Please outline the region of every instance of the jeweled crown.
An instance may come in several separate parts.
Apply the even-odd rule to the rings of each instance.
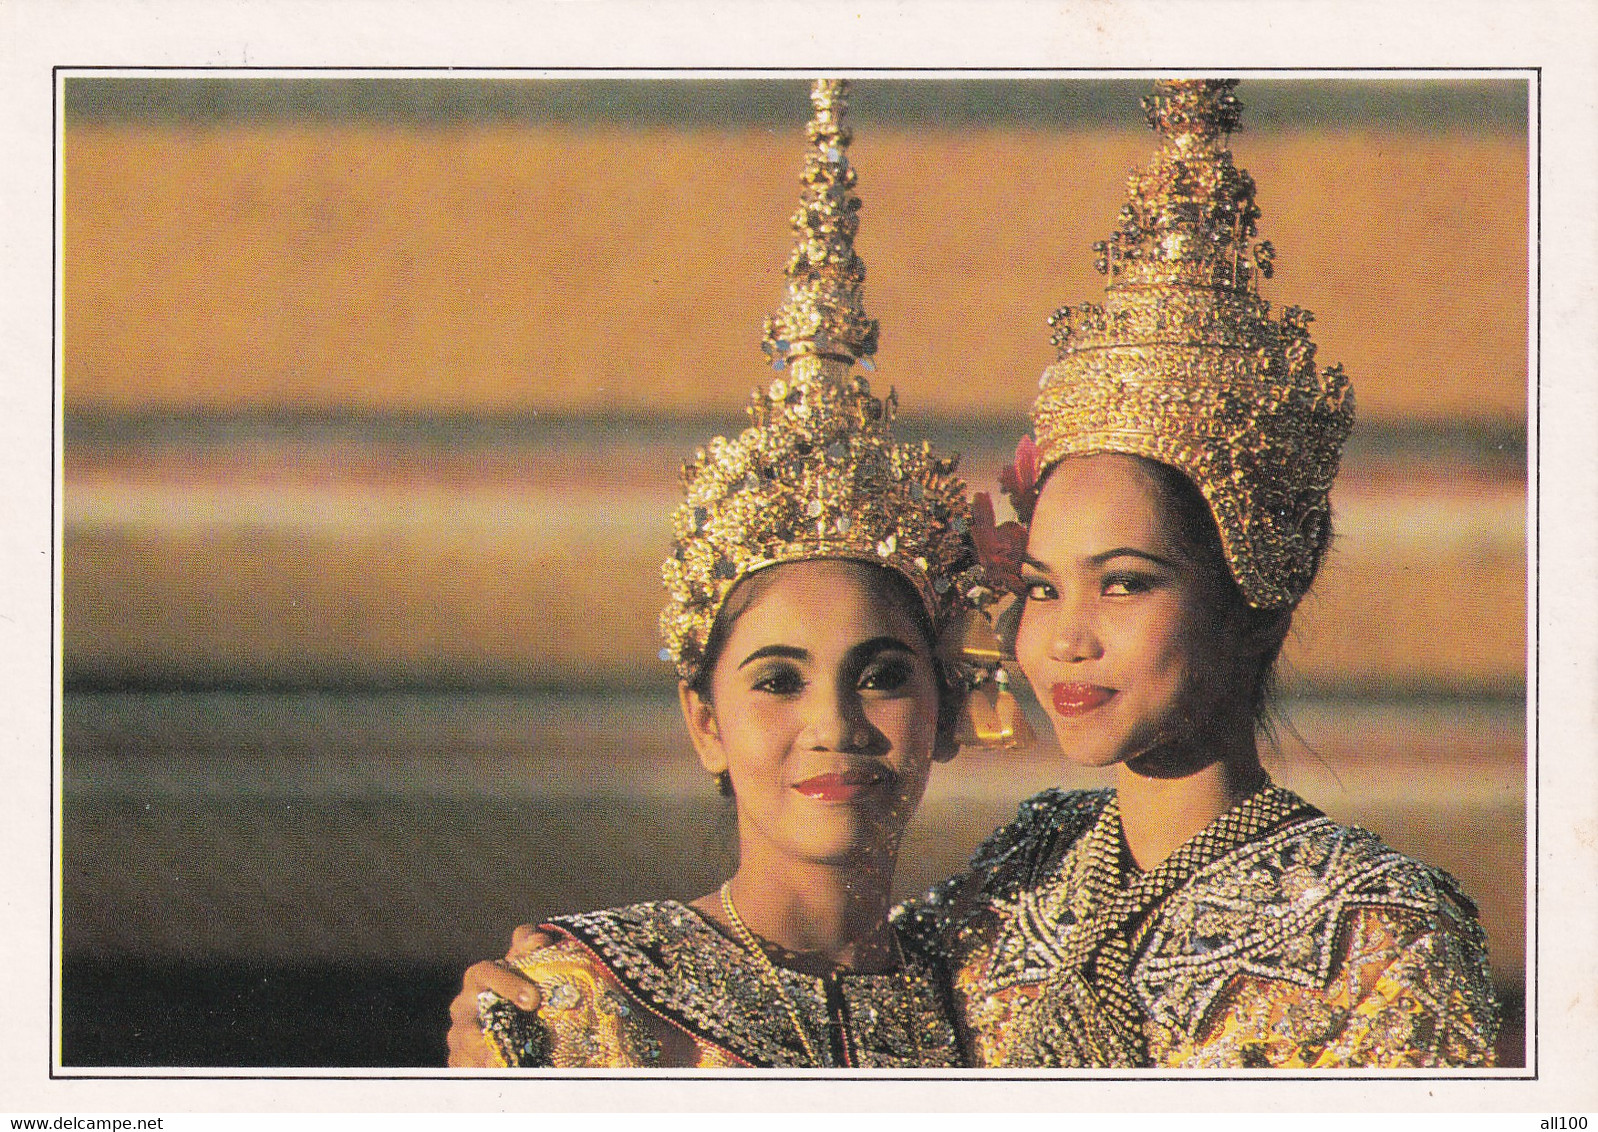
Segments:
[[[1258,283],[1272,274],[1273,249],[1269,241],[1254,242],[1258,217],[1253,178],[1235,166],[1227,142],[1241,115],[1235,80],[1159,81],[1143,108],[1161,143],[1150,165],[1130,176],[1129,198],[1112,239],[1095,245],[1098,271],[1109,276],[1104,303],[1062,307],[1050,320],[1060,359],[1045,371],[1031,416],[1044,465],[1070,455],[1110,451],[1138,455],[1173,465],[1193,479],[1213,510],[1229,567],[1250,604],[1259,608],[1292,607],[1310,586],[1330,536],[1329,493],[1353,419],[1353,393],[1340,365],[1317,369],[1307,310],[1290,306],[1274,317]]]
[[[965,485],[956,475],[957,458],[894,439],[896,396],[874,397],[865,378],[850,371],[857,360],[870,369],[878,325],[864,314],[861,292],[865,267],[853,248],[860,204],[846,151],[852,136],[844,123],[847,83],[824,79],[815,83],[801,204],[792,221],[798,242],[787,266],[787,300],[766,323],[764,347],[778,375],[751,399],[751,425],[735,438],[716,437],[683,467],[686,500],[673,515],[675,545],[662,570],[669,601],[661,613],[662,657],[675,663],[680,678],[691,679],[699,669],[715,619],[732,588],[751,573],[777,564],[824,558],[860,560],[896,569],[909,580],[939,630],[979,576],[969,535]]]

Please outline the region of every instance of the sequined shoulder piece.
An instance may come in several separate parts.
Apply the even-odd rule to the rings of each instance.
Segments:
[[[794,1053],[769,1036],[737,1024],[747,1008],[736,1000],[738,986],[760,987],[760,973],[741,959],[696,913],[677,901],[651,902],[558,917],[548,924],[570,935],[592,953],[629,993],[662,1019],[719,1050],[761,1066],[787,1064]]]
[[[982,874],[982,891],[994,895],[1009,895],[1021,888],[1033,886],[1053,868],[1062,852],[1090,828],[1113,795],[1113,790],[1067,791],[1050,788],[1020,803],[1016,819],[991,835],[973,854],[970,871]]]
[[[923,897],[906,903],[896,913],[903,930],[917,937],[927,948],[948,951],[948,941],[961,925],[991,906],[993,901],[1013,897],[1020,891],[1036,888],[1055,868],[1062,854],[1092,826],[1114,793],[1110,790],[1066,791],[1051,787],[1021,802],[1015,819],[995,831],[975,850],[966,871],[932,888]]]
[[[514,966],[540,987],[544,999],[536,1015],[540,1026],[528,1029],[517,1011],[499,1015],[496,1023],[487,1026],[491,1046],[504,1064],[517,1067],[610,1068],[651,1067],[660,1061],[660,1045],[607,969],[574,939],[562,935],[552,944],[513,960]]]
[[[811,1033],[826,1031],[829,1009],[822,979],[779,968],[780,992],[745,950],[723,936],[690,907],[668,900],[555,918],[549,923],[584,946],[631,996],[652,1013],[739,1064],[761,1067],[791,1067],[811,1064],[795,1029],[790,1003],[806,1018]],[[933,957],[923,954],[913,938],[905,937],[906,974],[844,975],[837,988],[848,1014],[857,1064],[868,1066],[959,1064],[959,1047],[940,987],[946,984]]]
[[[1162,909],[1132,974],[1135,991],[1152,1018],[1191,1035],[1198,1030],[1217,995],[1235,975],[1253,975],[1312,988],[1324,987],[1339,963],[1338,933],[1347,912],[1365,907],[1382,910],[1414,932],[1441,931],[1456,939],[1472,965],[1471,982],[1489,989],[1484,936],[1473,906],[1450,876],[1390,849],[1375,835],[1319,816],[1290,824],[1246,844],[1205,866]]]

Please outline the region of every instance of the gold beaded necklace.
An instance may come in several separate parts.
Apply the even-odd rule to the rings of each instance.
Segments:
[[[720,887],[720,901],[725,916],[742,946],[752,957],[775,988],[783,1003],[809,1060],[816,1067],[823,1066],[797,1008],[782,981],[776,966],[741,917],[732,900],[729,880]],[[908,1025],[916,1049],[918,1065],[926,1063],[917,1017],[917,998],[897,931],[889,927],[905,996],[904,1007],[909,1013]]]
[[[811,1065],[818,1068],[823,1066],[797,1008],[782,981],[775,965],[737,912],[731,897],[729,880],[720,887],[721,906],[740,943],[775,988],[785,1007]]]

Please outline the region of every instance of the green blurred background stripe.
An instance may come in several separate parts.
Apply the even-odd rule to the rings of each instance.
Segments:
[[[77,76],[65,79],[65,109],[70,121],[120,122],[145,120],[216,124],[265,119],[439,124],[508,121],[721,129],[754,126],[788,129],[808,115],[807,81],[750,78],[586,79],[504,77],[479,79],[376,77],[278,79],[237,77],[171,79]],[[1525,80],[1436,78],[1401,81],[1329,79],[1255,80],[1244,77],[1247,129],[1262,131],[1305,128],[1449,130],[1525,133],[1529,102]],[[999,79],[863,78],[855,80],[849,116],[858,125],[1066,129],[1087,126],[1137,129],[1147,80],[1038,79],[1019,76]]]
[[[624,441],[688,455],[709,436],[736,433],[749,423],[745,414],[704,414],[688,401],[644,413],[623,405],[607,415],[537,412],[424,413],[344,409],[174,410],[157,412],[72,407],[64,416],[67,457],[77,460],[166,449],[192,451],[223,449],[240,444],[391,445],[414,452],[511,451],[532,447],[604,446]],[[1344,453],[1351,463],[1374,458],[1461,463],[1507,477],[1524,476],[1528,437],[1522,424],[1492,420],[1379,420],[1358,422]],[[985,456],[1009,449],[1027,428],[1026,420],[1011,415],[943,417],[900,410],[900,427],[905,436],[928,440],[941,449],[963,454],[962,471],[969,480],[996,479],[995,468],[973,466],[967,453]]]

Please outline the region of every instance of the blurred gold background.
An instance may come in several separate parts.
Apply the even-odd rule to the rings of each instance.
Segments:
[[[803,82],[71,78],[67,78],[61,155],[64,462],[64,926],[68,1062],[352,1064],[442,1060],[442,1003],[466,963],[500,951],[513,923],[581,906],[703,891],[727,868],[730,822],[693,766],[653,629],[680,459],[714,432],[736,429],[749,390],[764,380],[759,323],[779,302],[808,107]],[[1525,966],[1527,239],[1526,87],[1522,82],[1244,82],[1245,124],[1233,152],[1260,184],[1261,232],[1280,252],[1269,298],[1314,309],[1320,358],[1346,364],[1361,415],[1334,498],[1341,537],[1292,642],[1273,773],[1326,808],[1457,874],[1482,905],[1496,970],[1513,1002]],[[1135,82],[866,81],[852,97],[868,307],[884,327],[875,385],[899,389],[905,432],[960,450],[973,488],[992,490],[1050,354],[1045,316],[1101,291],[1089,246],[1109,233],[1130,168],[1149,154]],[[1019,758],[967,754],[937,777],[902,866],[905,893],[947,874],[1032,789],[1078,781],[1043,749]],[[73,996],[104,975],[123,988],[120,1011],[96,1017]],[[365,1013],[336,992],[364,979]]]

